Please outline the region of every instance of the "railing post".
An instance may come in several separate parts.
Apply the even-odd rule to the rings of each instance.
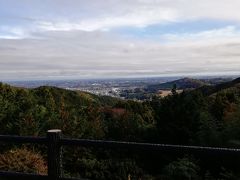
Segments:
[[[47,131],[48,147],[48,175],[49,179],[54,180],[58,180],[61,176],[62,178],[62,148],[60,143],[61,137],[61,130],[55,129],[51,130],[49,130]]]

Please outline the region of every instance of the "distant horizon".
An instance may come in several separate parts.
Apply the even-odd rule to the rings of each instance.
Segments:
[[[162,76],[150,76],[132,77],[121,77],[103,78],[85,78],[87,79],[79,78],[75,78],[57,79],[18,79],[4,80],[0,80],[0,82],[7,82],[5,83],[12,82],[39,82],[44,81],[48,82],[57,81],[98,81],[123,80],[138,80],[157,79],[177,79],[188,78],[199,79],[203,79],[226,78],[236,78],[240,77],[240,73],[239,75],[225,75],[221,74],[223,75],[182,75],[176,76],[178,75]]]

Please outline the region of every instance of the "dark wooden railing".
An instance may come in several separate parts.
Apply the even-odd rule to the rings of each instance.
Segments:
[[[240,149],[226,148],[211,147],[191,146],[178,145],[158,144],[145,143],[127,142],[112,141],[94,140],[78,139],[74,139],[62,138],[61,130],[54,129],[56,130],[49,130],[47,133],[47,137],[24,137],[20,136],[0,135],[0,142],[11,143],[23,143],[42,144],[47,145],[48,149],[48,154],[47,158],[48,164],[48,175],[40,175],[23,173],[15,172],[6,172],[0,171],[0,177],[14,178],[35,179],[40,179],[63,180],[75,180],[72,178],[64,178],[62,171],[62,146],[74,146],[91,147],[113,149],[119,149],[119,148],[131,150],[142,151],[174,152],[181,153],[203,153],[212,154],[231,155],[235,157],[240,157]]]

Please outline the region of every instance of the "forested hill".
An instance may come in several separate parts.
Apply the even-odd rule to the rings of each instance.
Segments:
[[[229,147],[240,148],[240,78],[236,80],[214,86],[205,86],[192,90],[187,90],[180,93],[174,93],[163,98],[156,96],[150,101],[139,102],[123,100],[115,98],[100,96],[78,91],[72,91],[51,87],[41,87],[34,89],[15,88],[5,84],[0,84],[0,134],[9,134],[39,136],[45,136],[48,129],[58,128],[63,130],[63,134],[68,137],[98,139],[163,143],[174,144]],[[139,155],[135,154],[130,156],[128,151],[117,151],[111,152],[103,150],[81,149],[73,149],[66,150],[67,157],[70,159],[65,160],[66,173],[75,174],[85,178],[96,179],[126,179],[130,174],[133,179],[181,179],[189,179],[189,177],[194,177],[191,179],[207,179],[204,177],[210,177],[210,179],[240,179],[239,169],[240,165],[230,162],[229,164],[214,160],[208,159],[198,159],[198,157],[178,159],[171,155],[158,155],[149,153],[144,155]],[[0,148],[1,154],[9,149]]]
[[[197,79],[187,78],[182,78],[184,79],[180,79],[173,81],[160,84],[149,85],[146,89],[151,92],[157,92],[159,90],[171,90],[174,85],[176,85],[177,89],[193,89],[201,87],[205,85],[210,85],[210,84],[203,81]]]
[[[151,128],[155,131],[160,123],[163,127],[169,123],[172,116],[174,121],[180,122],[179,118],[191,118],[190,122],[197,122],[192,115],[186,113],[191,110],[192,114],[199,113],[202,109],[207,111],[211,116],[218,111],[222,111],[221,116],[226,115],[230,105],[236,108],[230,111],[238,110],[237,106],[239,98],[240,78],[231,81],[213,86],[205,85],[199,88],[192,90],[185,91],[178,95],[171,95],[164,98],[155,97],[152,101],[139,102],[123,100],[106,96],[100,96],[80,91],[72,91],[54,87],[44,86],[33,89],[16,88],[5,84],[0,83],[0,117],[1,133],[7,134],[32,135],[44,135],[47,129],[54,128],[59,128],[63,129],[65,134],[71,136],[97,138],[139,140],[149,135],[144,134],[140,135],[136,134],[144,131],[148,132]],[[168,140],[173,136],[162,136]],[[220,98],[222,102],[215,104]],[[188,142],[187,137],[182,143]],[[185,79],[184,82],[189,82],[189,79]],[[213,110],[213,106],[219,106]],[[177,117],[175,113],[181,113]],[[114,127],[119,130],[113,131]],[[173,112],[168,115],[168,111]],[[118,131],[122,131],[120,136]],[[71,129],[74,127],[80,129]],[[180,108],[182,111],[178,112]]]
[[[54,87],[49,87],[45,86],[34,89],[29,89],[17,88],[4,84],[0,84],[0,134],[6,134],[29,135],[44,135],[48,129],[57,128],[62,129],[65,135],[73,137],[95,138],[99,139],[103,138],[108,139],[124,139],[131,138],[137,140],[139,138],[136,132],[140,133],[153,124],[153,116],[151,108],[144,103],[139,103],[132,101],[124,101],[116,98],[105,96],[99,96],[84,92],[66,90]]]
[[[239,90],[240,86],[240,78],[238,78],[232,81],[227,82],[215,85],[216,86],[205,86],[207,85],[200,87],[202,88],[196,89],[199,90],[204,94],[208,96],[212,94],[217,93],[221,91],[234,90],[232,89]]]

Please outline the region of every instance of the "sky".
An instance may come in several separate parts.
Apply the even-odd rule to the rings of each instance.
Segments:
[[[240,0],[203,0],[199,1],[187,0],[61,0],[0,0],[0,81],[8,80],[67,79],[109,78],[124,77],[144,77],[167,76],[222,75],[240,75]]]

